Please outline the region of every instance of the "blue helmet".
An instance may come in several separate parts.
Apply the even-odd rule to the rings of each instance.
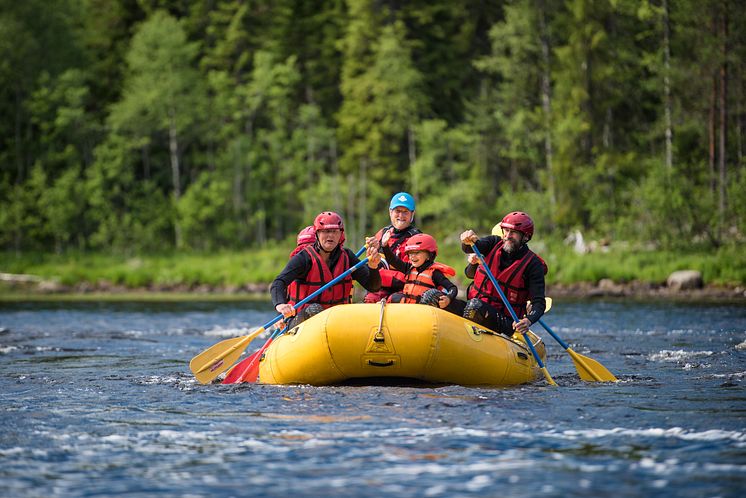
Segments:
[[[392,197],[390,204],[389,209],[392,210],[399,206],[404,207],[411,211],[415,211],[415,201],[413,197],[408,193],[404,192],[399,192]]]

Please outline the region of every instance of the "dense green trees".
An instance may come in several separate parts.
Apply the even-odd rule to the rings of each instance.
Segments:
[[[172,248],[214,249],[255,245],[294,234],[321,209],[337,209],[347,218],[349,237],[357,240],[386,221],[386,202],[392,193],[406,188],[417,196],[419,225],[443,237],[468,226],[487,231],[507,209],[523,209],[536,216],[542,236],[562,236],[574,228],[613,240],[650,240],[667,247],[694,242],[718,245],[741,242],[746,231],[746,170],[744,166],[746,14],[735,0],[548,0],[374,2],[370,0],[276,1],[59,0],[53,3],[0,1],[0,225],[0,248],[16,250],[113,249],[126,252]]]

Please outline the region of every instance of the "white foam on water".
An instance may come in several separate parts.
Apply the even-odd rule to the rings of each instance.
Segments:
[[[249,328],[241,327],[228,327],[216,326],[211,329],[205,331],[204,334],[206,336],[217,337],[224,337],[228,338],[240,336],[248,334],[258,329],[260,327],[253,327]]]
[[[630,429],[617,427],[612,429],[565,430],[559,433],[553,432],[545,433],[546,436],[565,438],[573,440],[580,439],[594,439],[608,437],[648,437],[673,438],[690,441],[718,441],[729,440],[741,443],[746,442],[746,433],[735,431],[728,431],[716,429],[704,431],[690,431],[680,427],[664,428]]]
[[[263,452],[286,453],[292,450],[290,447],[271,444],[266,440],[251,439],[247,439],[236,443],[237,447],[246,449],[250,449],[259,451]]]
[[[703,463],[703,469],[707,472],[718,472],[739,473],[746,474],[746,465],[732,464]]]
[[[479,491],[491,485],[493,481],[488,474],[480,474],[475,476],[469,481],[465,484],[466,490],[475,492]]]
[[[736,348],[734,349],[741,351],[746,350],[746,340],[745,340],[734,347]]]
[[[711,368],[712,365],[708,363],[686,363],[683,367],[684,370],[688,370],[704,368]]]
[[[512,434],[511,432],[503,431],[496,433],[480,429],[475,429],[459,427],[445,427],[423,428],[401,427],[397,428],[369,431],[363,431],[358,434],[365,438],[399,437],[414,438],[427,438],[445,436],[475,437],[479,438],[486,437],[492,437]]]
[[[8,448],[4,449],[0,448],[0,456],[11,456],[20,455],[24,454],[27,450],[24,448],[18,447],[14,447],[12,448]]]
[[[436,496],[442,494],[443,494],[447,491],[447,487],[444,485],[440,484],[438,485],[432,486],[426,489],[425,492],[425,496]]]
[[[745,377],[746,377],[746,371],[742,371],[744,372],[737,372],[725,374],[713,374],[709,376],[712,378],[720,378],[737,379],[741,379]]]
[[[182,440],[193,441],[200,441],[211,440],[218,436],[220,436],[222,433],[218,431],[206,431],[202,432],[194,431],[179,431],[168,429],[146,433],[147,434],[154,434],[160,437],[174,441]]]
[[[661,350],[660,352],[652,354],[648,357],[651,361],[668,362],[683,362],[691,359],[708,357],[714,354],[712,351],[695,351],[673,350]]]
[[[16,346],[0,346],[0,354],[6,354],[18,349]]]
[[[120,444],[129,442],[129,438],[128,437],[116,434],[113,434],[108,436],[104,436],[100,438],[101,441],[115,443]]]

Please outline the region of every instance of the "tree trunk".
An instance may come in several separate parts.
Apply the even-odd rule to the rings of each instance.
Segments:
[[[719,125],[720,131],[719,141],[718,174],[719,181],[718,204],[718,209],[720,216],[720,220],[725,220],[725,213],[727,205],[726,190],[726,161],[727,153],[726,149],[727,127],[727,90],[728,70],[727,59],[729,55],[728,50],[728,1],[724,0],[723,5],[724,9],[720,20],[721,52],[722,57],[720,71],[720,92],[719,96],[720,106],[720,121]]]
[[[15,140],[14,140],[17,175],[15,183],[17,185],[21,184],[24,180],[25,173],[24,168],[23,153],[21,135],[22,124],[21,122],[22,118],[23,100],[20,87],[16,84],[15,93],[15,124],[14,128]]]
[[[711,80],[711,84],[710,101],[708,117],[708,137],[709,141],[708,160],[710,183],[710,189],[714,197],[716,191],[715,158],[716,150],[716,127],[715,122],[717,102],[717,79],[713,76]]]
[[[672,113],[670,75],[671,70],[670,65],[670,16],[668,0],[663,0],[664,27],[664,96],[665,118],[665,160],[666,170],[670,173],[672,169],[673,154],[672,147],[672,137],[673,133],[672,126]]]
[[[550,190],[550,201],[553,208],[556,206],[556,199],[555,184],[553,170],[553,148],[551,132],[552,126],[552,118],[551,107],[552,103],[551,96],[550,48],[546,23],[544,15],[545,9],[545,4],[544,0],[539,0],[538,10],[540,29],[540,35],[542,58],[541,93],[542,106],[544,121],[544,148],[549,192]]]
[[[367,181],[368,157],[361,159],[360,166],[360,191],[358,199],[359,200],[358,207],[358,223],[356,235],[360,235],[362,237],[367,231],[366,223],[367,219]]]
[[[148,145],[141,146],[141,154],[143,165],[143,174],[145,179],[148,180],[150,179],[150,163]]]
[[[743,163],[743,114],[743,65],[741,62],[737,67],[737,76],[734,81],[738,82],[737,87],[736,100],[736,143],[737,165],[741,166]]]
[[[416,144],[415,133],[413,128],[410,124],[407,129],[408,147],[409,169],[412,172],[414,164],[416,161]]]
[[[181,189],[179,151],[178,136],[173,117],[172,117],[169,129],[169,142],[170,160],[172,173],[173,191],[175,203],[177,204],[181,196]],[[177,214],[174,220],[174,226],[175,244],[178,249],[182,246],[182,238],[181,229]]]

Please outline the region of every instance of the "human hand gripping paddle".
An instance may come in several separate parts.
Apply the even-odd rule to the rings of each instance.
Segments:
[[[247,382],[250,383],[256,382],[259,371],[259,363],[264,352],[275,339],[287,331],[287,326],[273,332],[263,346],[258,350],[234,366],[228,373],[221,384],[227,384]],[[366,249],[364,244],[354,255],[359,258]]]
[[[475,255],[477,256],[482,267],[499,294],[506,308],[509,312],[514,322],[518,322],[519,320],[514,310],[507,299],[498,283],[477,247],[473,242],[471,245]],[[557,385],[555,381],[553,380],[534,347],[532,342],[526,333],[522,333],[524,339],[541,370],[545,378],[550,385]]]
[[[190,369],[200,383],[205,384],[210,382],[234,363],[241,355],[250,342],[267,329],[282,319],[284,315],[280,314],[261,327],[248,335],[225,340],[214,345],[193,358],[190,362]],[[318,296],[327,289],[345,278],[368,262],[370,258],[366,257],[350,268],[293,306],[296,310]]]

